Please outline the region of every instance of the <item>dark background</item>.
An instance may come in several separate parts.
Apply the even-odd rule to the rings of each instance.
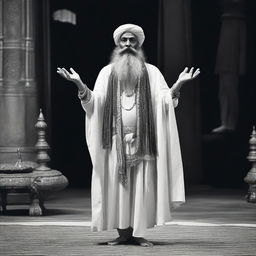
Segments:
[[[144,30],[146,37],[144,48],[148,62],[157,65],[159,2],[155,0],[132,0],[124,2],[114,0],[108,1],[103,0],[71,1],[56,0],[50,2],[50,15],[56,10],[65,8],[75,12],[77,16],[77,26],[67,23],[56,22],[50,17],[51,73],[51,127],[52,167],[62,171],[69,180],[71,186],[89,187],[91,180],[91,164],[84,134],[84,114],[77,96],[77,90],[74,84],[66,81],[57,75],[56,67],[74,68],[81,76],[83,81],[92,89],[98,73],[102,67],[108,64],[110,55],[114,47],[112,35],[115,28],[123,23],[132,23],[140,25]],[[210,134],[211,129],[219,125],[218,88],[218,80],[214,72],[214,68],[220,28],[221,9],[218,1],[192,0],[191,5],[191,15],[193,62],[201,69],[200,82],[201,114],[202,156],[204,178],[202,182],[209,185],[227,187],[244,187],[243,178],[251,167],[246,159],[249,147],[248,142],[252,127],[255,122],[255,96],[254,61],[256,56],[254,46],[256,42],[255,35],[255,17],[256,3],[252,0],[247,2],[248,32],[247,63],[247,74],[241,81],[239,92],[241,104],[241,111],[238,132],[223,136],[217,136]]]

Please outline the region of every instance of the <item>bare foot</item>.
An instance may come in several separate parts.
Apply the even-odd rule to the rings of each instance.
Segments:
[[[213,133],[225,133],[234,131],[235,129],[223,126],[219,126],[221,127],[218,127],[212,130]]]
[[[141,237],[132,237],[132,239],[134,242],[134,243],[143,247],[153,247],[153,243],[152,243],[145,239]]]
[[[113,245],[111,246],[117,245],[126,244],[130,238],[128,237],[121,237],[121,236],[113,240],[107,242],[108,245]]]

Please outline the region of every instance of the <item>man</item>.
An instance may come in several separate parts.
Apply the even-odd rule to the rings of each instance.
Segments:
[[[144,246],[152,246],[152,244],[144,238],[146,228],[162,225],[166,222],[171,220],[171,209],[185,201],[184,190],[183,169],[174,110],[174,106],[178,104],[179,91],[184,82],[193,79],[199,75],[200,71],[186,68],[179,76],[178,81],[169,89],[161,73],[156,67],[145,62],[144,54],[141,48],[145,38],[142,28],[132,24],[125,24],[116,29],[113,36],[116,46],[111,58],[111,63],[102,69],[98,76],[93,92],[81,81],[79,75],[71,68],[69,73],[65,68],[58,68],[57,72],[63,77],[77,85],[82,106],[86,113],[86,139],[93,166],[91,195],[92,195],[92,231],[108,230],[116,228],[119,234],[118,238],[107,243],[110,245],[114,245],[132,242]]]

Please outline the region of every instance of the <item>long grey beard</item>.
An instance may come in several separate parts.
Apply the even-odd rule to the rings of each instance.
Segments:
[[[143,72],[143,64],[145,61],[144,53],[141,49],[134,51],[133,50],[127,51],[123,51],[125,50],[118,48],[120,47],[116,47],[112,53],[111,62],[113,65],[113,69],[114,73],[118,76],[119,81],[130,84],[131,83],[133,84],[137,82],[139,77],[141,77],[141,76]]]

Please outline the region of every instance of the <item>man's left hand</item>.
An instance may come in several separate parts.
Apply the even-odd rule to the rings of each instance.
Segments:
[[[200,69],[199,68],[194,71],[194,67],[193,67],[189,70],[187,66],[180,74],[178,78],[177,82],[182,83],[195,79],[200,73]]]
[[[180,74],[177,80],[173,86],[171,92],[172,98],[176,98],[179,93],[180,90],[184,83],[191,80],[195,79],[200,73],[200,69],[199,68],[194,71],[194,67],[193,67],[189,70],[187,66]]]

